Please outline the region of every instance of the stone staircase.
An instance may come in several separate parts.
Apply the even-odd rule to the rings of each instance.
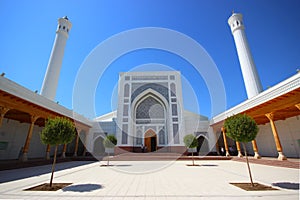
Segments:
[[[136,153],[129,152],[121,154],[114,156],[110,156],[110,160],[115,161],[149,161],[168,160],[192,160],[192,156],[188,156],[177,153],[164,153],[160,152],[140,153]],[[194,156],[194,159],[197,160],[228,160],[232,159],[230,157],[216,156]],[[107,157],[104,157],[103,160],[107,160]]]

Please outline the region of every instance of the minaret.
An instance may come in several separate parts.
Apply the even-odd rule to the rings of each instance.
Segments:
[[[248,98],[249,99],[255,96],[261,92],[262,88],[261,84],[250,50],[244,29],[245,29],[243,21],[243,17],[242,14],[234,13],[233,13],[231,17],[228,19],[228,23],[230,26],[234,39],[238,55],[245,86]]]
[[[58,25],[55,39],[48,65],[46,73],[41,90],[41,95],[46,97],[51,100],[55,100],[57,86],[58,84],[59,76],[63,58],[64,54],[64,51],[69,32],[72,26],[72,25],[68,18],[66,16],[58,19]]]

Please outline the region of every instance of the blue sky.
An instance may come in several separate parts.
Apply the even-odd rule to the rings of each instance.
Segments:
[[[6,77],[31,90],[40,90],[46,70],[54,39],[58,18],[67,15],[73,25],[67,43],[57,91],[56,101],[72,110],[73,94],[73,86],[80,68],[87,57],[99,44],[116,34],[136,28],[151,27],[158,27],[173,30],[186,35],[196,41],[203,47],[213,60],[223,80],[226,93],[226,107],[229,108],[247,99],[234,42],[227,21],[231,14],[232,10],[243,14],[247,37],[264,90],[295,74],[300,65],[300,1],[296,0],[234,1],[178,1],[174,0],[166,1],[76,1],[24,1],[8,1],[0,0],[0,21],[1,25],[0,50],[0,73],[5,72]],[[197,98],[196,105],[192,94],[185,92],[190,90],[184,90],[184,105],[187,110],[200,113],[209,117],[212,117],[210,95],[202,76],[196,75],[192,65],[177,55],[157,49],[141,49],[124,55],[113,61],[102,76],[99,82],[95,96],[95,115],[105,114],[115,108],[113,91],[118,79],[118,73],[122,71],[129,71],[138,66],[149,63],[156,63],[168,66],[176,70],[180,70],[186,81],[191,87]],[[91,114],[82,109],[77,112],[92,118]]]

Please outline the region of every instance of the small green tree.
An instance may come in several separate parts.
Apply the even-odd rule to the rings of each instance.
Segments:
[[[255,139],[258,132],[258,128],[256,122],[249,116],[245,114],[237,114],[226,119],[224,125],[226,135],[234,140],[242,143],[244,148],[247,165],[251,183],[252,187],[254,186],[253,182],[250,168],[247,153],[246,146],[245,144]]]
[[[50,187],[52,187],[52,184],[55,167],[57,154],[58,145],[70,143],[72,141],[76,134],[76,130],[74,125],[69,119],[60,117],[57,117],[53,118],[49,118],[46,122],[45,126],[41,133],[41,139],[44,144],[54,145],[55,147],[54,157],[52,167],[51,177],[50,180]]]
[[[115,136],[113,135],[109,135],[103,140],[103,144],[106,150],[107,150],[108,156],[108,161],[107,166],[109,166],[110,148],[111,149],[113,149],[117,143],[117,140]]]
[[[186,147],[189,148],[194,148],[198,147],[198,142],[196,137],[193,134],[189,134],[185,136],[183,140]],[[193,167],[195,165],[194,162],[193,149],[192,151],[192,159],[193,165],[192,163]]]

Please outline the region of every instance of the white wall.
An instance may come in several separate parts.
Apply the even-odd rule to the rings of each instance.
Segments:
[[[8,147],[4,150],[0,150],[0,160],[13,159],[18,159],[19,154],[22,147],[24,146],[29,127],[29,123],[21,123],[17,121],[9,119],[4,118],[2,124],[0,128],[0,141],[4,142],[8,142]],[[32,158],[43,157],[45,156],[46,146],[47,145],[42,144],[41,140],[40,139],[40,133],[42,129],[42,127],[36,126],[34,126],[33,133],[29,147],[28,158]]]
[[[275,121],[275,125],[280,139],[283,151],[284,154],[288,157],[299,157],[300,148],[298,143],[297,140],[300,139],[300,116],[295,116],[297,117],[292,117],[285,120],[281,120]],[[268,156],[277,157],[278,155],[270,123],[268,123],[264,125],[259,125],[259,132],[256,139],[259,152],[260,156]]]

